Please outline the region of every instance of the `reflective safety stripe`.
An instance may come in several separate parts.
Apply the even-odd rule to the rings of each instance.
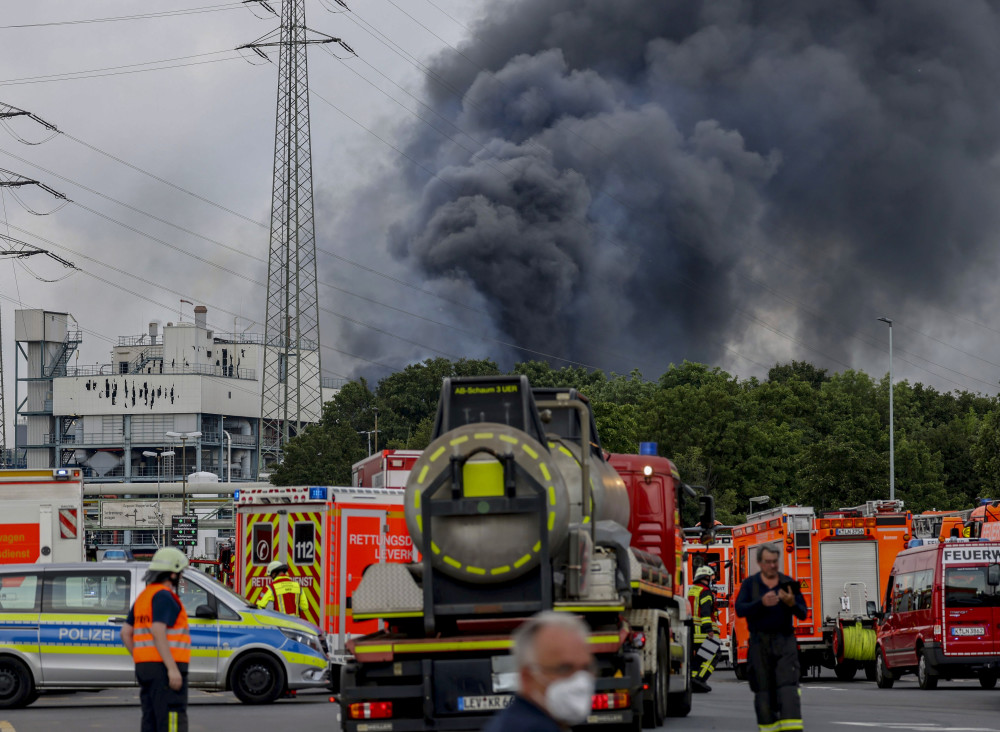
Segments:
[[[167,640],[173,660],[177,663],[190,663],[191,645],[187,614],[178,596],[165,584],[151,584],[146,587],[137,599],[133,607],[134,625],[134,638],[133,659],[135,663],[163,661],[155,644],[152,632],[152,599],[158,593],[164,591],[169,592],[179,605],[180,610],[174,625],[167,629]]]
[[[804,729],[802,719],[784,719],[775,723],[772,727],[779,732],[796,731],[800,731]]]
[[[758,728],[759,732],[778,732],[780,722],[777,722],[769,724],[758,724]]]
[[[279,575],[273,579],[271,585],[256,603],[258,607],[265,608],[269,602],[274,601],[274,609],[279,612],[294,616],[305,613],[308,608],[308,598],[297,581],[286,575]]]
[[[178,713],[175,711],[169,711],[168,714],[168,728],[169,732],[178,732]]]

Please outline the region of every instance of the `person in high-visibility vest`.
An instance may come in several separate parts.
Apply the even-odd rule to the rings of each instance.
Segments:
[[[693,582],[688,589],[687,595],[693,619],[692,691],[703,693],[712,691],[706,682],[713,672],[718,655],[719,645],[716,639],[719,633],[713,592],[711,588],[715,575],[714,569],[707,565],[701,567],[696,571]]]
[[[179,549],[166,547],[155,552],[144,578],[146,586],[131,609],[121,631],[122,642],[133,657],[136,677],[140,687],[143,732],[187,732],[188,670],[191,654],[191,644],[186,611],[177,593],[181,574],[188,565],[188,559]]]
[[[267,571],[271,578],[271,585],[263,594],[257,602],[257,607],[263,609],[273,601],[275,610],[290,615],[297,615],[305,619],[308,608],[308,597],[298,582],[288,575],[289,568],[287,564],[276,560],[268,564]]]

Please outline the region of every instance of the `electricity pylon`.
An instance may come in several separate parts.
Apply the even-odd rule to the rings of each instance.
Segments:
[[[320,421],[322,409],[320,341],[309,112],[307,45],[325,43],[344,43],[339,39],[311,31],[305,26],[305,0],[283,0],[280,29],[244,46],[266,59],[265,47],[279,47],[279,74],[275,137],[261,409],[260,462],[262,466],[279,461],[285,444],[308,424]],[[274,12],[265,1],[259,5]]]

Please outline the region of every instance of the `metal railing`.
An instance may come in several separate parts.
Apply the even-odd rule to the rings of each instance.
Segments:
[[[159,364],[140,373],[149,373],[155,375],[199,375],[248,380],[256,380],[255,369],[249,369],[208,365],[169,366],[164,364]],[[119,376],[113,364],[99,364],[91,366],[68,367],[66,376]]]
[[[214,333],[213,340],[217,343],[258,344],[262,344],[264,340],[263,334],[259,333]],[[145,334],[130,336],[119,336],[117,344],[120,347],[129,347],[145,345],[162,345],[164,337],[162,333],[158,333],[156,337],[158,342],[153,344],[149,335]]]
[[[89,433],[71,432],[62,436],[60,440],[61,444],[87,445],[124,445],[125,439],[123,433],[105,432],[91,432]],[[53,433],[47,433],[42,436],[46,444],[55,444],[57,436]],[[161,432],[158,437],[162,440],[163,436]]]
[[[350,379],[339,377],[321,377],[321,387],[329,389],[342,389],[350,380]]]
[[[152,345],[143,349],[137,357],[129,364],[128,369],[130,374],[140,373],[147,363],[158,360],[162,362],[163,356],[163,345]]]

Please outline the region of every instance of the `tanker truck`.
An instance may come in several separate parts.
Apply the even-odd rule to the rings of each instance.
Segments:
[[[511,633],[524,619],[541,610],[574,613],[586,620],[598,669],[592,712],[586,724],[629,729],[660,726],[668,716],[685,716],[691,708],[690,669],[692,626],[679,576],[681,482],[670,460],[648,456],[607,456],[602,450],[588,401],[573,389],[532,389],[525,376],[444,378],[432,439],[410,471],[404,495],[405,520],[420,560],[410,564],[373,564],[366,569],[349,608],[355,620],[379,620],[380,631],[347,642],[350,658],[341,673],[340,694],[341,728],[349,732],[466,730],[481,728],[493,713],[510,702],[516,689]],[[706,500],[701,526],[714,526],[711,502]]]

